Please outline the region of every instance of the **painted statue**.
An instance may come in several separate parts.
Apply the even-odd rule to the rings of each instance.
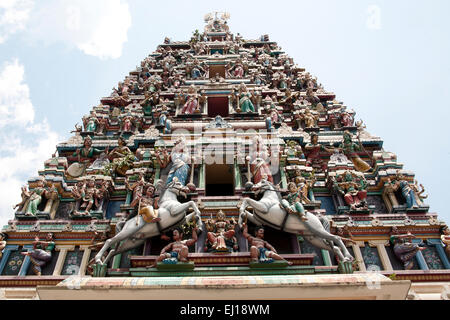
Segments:
[[[423,204],[421,200],[427,197],[420,197],[425,190],[421,184],[422,190],[418,190],[417,182],[414,184],[409,182],[404,175],[398,173],[396,177],[396,181],[393,183],[392,188],[394,192],[400,189],[402,195],[405,200],[406,205],[408,209],[413,209],[418,208]]]
[[[118,139],[118,146],[111,151],[108,155],[108,157],[111,162],[110,166],[114,171],[120,175],[124,176],[129,169],[133,166],[133,161],[135,160],[135,156],[131,151],[126,145],[126,141],[124,137],[120,136]]]
[[[251,260],[258,263],[269,263],[275,260],[279,260],[286,261],[288,265],[292,265],[294,263],[287,261],[279,255],[274,247],[264,240],[264,227],[257,227],[254,237],[248,234],[248,228],[247,224],[243,224],[243,236],[247,239],[250,246],[250,250]]]
[[[339,149],[353,162],[355,169],[361,172],[366,172],[372,169],[366,162],[361,159],[357,153],[359,151],[364,149],[361,143],[357,144],[352,141],[352,136],[350,132],[346,130],[343,135],[343,142],[339,145]]]
[[[236,251],[238,248],[237,238],[235,236],[235,232],[234,227],[236,224],[235,219],[227,220],[225,215],[223,211],[220,209],[216,215],[216,219],[208,219],[205,223],[207,231],[208,229],[207,238],[207,243],[205,247],[205,251],[207,251],[209,246],[217,252],[227,252]]]
[[[299,114],[299,118],[303,120],[305,124],[305,128],[313,128],[317,127],[317,122],[319,118],[319,116],[312,113],[310,109],[307,107],[304,112]]]
[[[290,182],[288,185],[288,194],[282,199],[281,204],[282,206],[288,213],[296,215],[303,221],[307,221],[306,215],[305,214],[305,210],[302,204],[302,196],[299,190],[299,189],[294,182]]]
[[[7,240],[8,235],[4,233],[0,233],[0,259],[1,259],[3,254],[3,250],[4,250],[7,244],[6,240]]]
[[[192,232],[192,239],[182,240],[183,236],[182,230],[178,228],[173,230],[173,238],[174,242],[170,243],[170,244],[163,248],[159,256],[151,267],[155,267],[159,261],[168,264],[175,264],[179,262],[188,262],[189,246],[192,246],[198,239],[197,234],[197,230],[195,227]]]
[[[257,135],[252,140],[251,154],[247,158],[250,162],[250,168],[252,175],[253,179],[253,183],[257,184],[262,180],[264,176],[268,179],[267,180],[273,183],[273,177],[269,166],[266,161],[269,159],[269,152],[267,148],[264,144],[261,136]]]
[[[36,275],[41,276],[42,268],[50,261],[52,257],[52,253],[55,247],[54,237],[52,233],[48,233],[46,237],[45,241],[41,241],[38,236],[33,243],[33,250],[29,252],[22,252],[21,254],[25,255],[30,257],[30,260],[33,266],[33,270]]]
[[[199,108],[198,96],[197,91],[193,85],[191,85],[188,90],[188,94],[186,100],[186,102],[183,107],[181,111],[182,114],[194,114],[195,112],[199,112],[198,108]]]
[[[246,197],[242,199],[241,205],[239,206],[240,214],[238,223],[241,227],[245,218],[257,225],[267,225],[278,230],[290,233],[297,234],[301,233],[305,239],[315,246],[333,252],[342,263],[349,262],[354,260],[340,237],[330,233],[330,223],[326,217],[319,217],[312,213],[307,211],[305,213],[307,220],[303,221],[296,216],[288,213],[282,206],[280,202],[279,192],[273,184],[266,180],[261,180],[260,183],[253,185],[252,189],[257,197],[261,193],[263,197],[259,201]],[[253,213],[247,212],[247,206],[253,207]]]
[[[405,270],[409,270],[413,268],[414,265],[413,260],[419,250],[420,251],[427,249],[424,247],[422,247],[418,244],[412,243],[411,239],[417,237],[409,232],[406,234],[400,235],[396,229],[396,227],[393,227],[393,231],[391,236],[390,241],[393,246],[393,250],[396,256],[404,265]]]
[[[251,100],[252,96],[252,95],[248,90],[245,84],[243,83],[242,82],[239,88],[239,105],[238,112],[244,112],[242,113],[250,112],[252,113],[256,111],[255,110],[254,106]]]
[[[83,117],[83,122],[85,130],[85,132],[96,132],[99,121],[94,111],[91,115]]]
[[[155,189],[154,185],[149,184],[146,189],[144,194],[140,196],[137,200],[138,200],[138,214],[142,216],[143,220],[147,223],[155,223],[161,221],[161,218],[158,217],[158,202],[154,195]],[[135,207],[136,205],[135,201],[130,204],[133,208],[133,203]]]
[[[311,142],[306,144],[305,149],[307,153],[307,165],[314,168],[317,170],[325,171],[326,167],[326,163],[322,159],[320,153],[322,152],[333,153],[335,149],[327,147],[323,145],[318,142],[318,135],[315,133],[311,133]]]
[[[445,251],[448,258],[450,259],[450,229],[448,226],[444,226],[442,230],[441,240],[445,248]]]
[[[42,201],[44,197],[48,198],[49,194],[46,188],[45,187],[46,181],[43,179],[37,181],[37,186],[29,191],[22,189],[22,192],[24,192],[27,199],[27,201],[23,208],[25,211],[25,215],[32,216],[30,215],[35,215],[39,212],[38,208]]]
[[[367,182],[363,176],[359,176],[347,170],[342,174],[338,176],[336,180],[334,180],[333,185],[334,189],[341,194],[342,194],[347,205],[350,206],[351,210],[368,210],[367,201]]]
[[[166,184],[170,184],[175,176],[181,184],[185,187],[187,181],[190,170],[189,164],[191,159],[190,155],[186,146],[186,142],[184,138],[178,138],[175,144],[170,155],[170,159],[172,164],[172,166],[169,172]]]

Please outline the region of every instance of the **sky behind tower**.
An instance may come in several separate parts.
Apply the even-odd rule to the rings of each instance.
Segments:
[[[431,212],[437,212],[442,220],[450,223],[450,213],[446,206],[448,192],[445,186],[450,180],[450,175],[446,166],[450,159],[449,127],[448,123],[450,94],[447,87],[450,83],[450,22],[447,18],[450,2],[445,0],[421,1],[342,0],[296,1],[163,1],[157,2],[141,0],[0,0],[0,226],[15,216],[11,206],[20,201],[20,188],[43,167],[43,162],[51,157],[57,143],[68,139],[74,126],[103,97],[109,95],[115,86],[167,37],[174,41],[188,40],[195,29],[204,30],[203,15],[213,11],[228,11],[232,17],[228,22],[232,33],[240,33],[245,39],[255,39],[266,33],[298,64],[317,77],[327,90],[335,92],[338,100],[357,112],[356,119],[363,119],[370,133],[384,139],[384,150],[396,153],[405,170],[415,171],[417,180],[424,185],[429,195],[427,201]]]

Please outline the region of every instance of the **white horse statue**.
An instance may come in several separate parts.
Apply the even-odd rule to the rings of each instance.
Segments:
[[[295,234],[300,234],[312,244],[320,248],[333,252],[338,256],[340,261],[344,262],[353,260],[352,256],[347,249],[340,237],[329,232],[329,222],[325,217],[319,218],[314,214],[310,212],[305,212],[306,221],[302,221],[297,215],[289,214],[285,209],[280,206],[281,198],[275,185],[264,179],[251,188],[256,194],[263,193],[261,200],[257,201],[250,198],[244,198],[240,207],[239,226],[242,227],[243,219],[245,217],[253,223],[257,225],[266,225],[275,229]],[[246,210],[248,205],[254,209],[252,214]]]
[[[146,223],[143,219],[142,215],[137,214],[136,216],[116,226],[117,234],[112,238],[107,240],[102,248],[95,257],[95,263],[102,265],[106,265],[113,256],[132,249],[144,243],[145,239],[156,236],[167,230],[191,220],[195,217],[198,228],[202,229],[201,213],[193,200],[182,204],[177,199],[178,194],[185,196],[189,192],[189,188],[185,186],[175,178],[166,188],[163,192],[159,201],[158,217],[161,218],[160,222],[154,223]],[[103,262],[102,257],[107,250],[114,245],[118,245],[110,251]],[[158,191],[162,188],[163,182],[159,179],[156,184]],[[193,208],[193,213],[186,215],[186,212],[189,208]]]

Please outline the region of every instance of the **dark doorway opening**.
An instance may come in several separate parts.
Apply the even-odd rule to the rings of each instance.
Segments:
[[[219,115],[223,117],[227,117],[229,114],[229,106],[228,97],[209,97],[208,100],[208,116],[214,118],[218,115]]]
[[[215,78],[217,73],[220,77],[225,78],[225,66],[223,65],[209,65],[209,78]]]
[[[234,184],[233,165],[223,164],[212,164],[206,166],[205,178],[206,180],[206,196],[233,196],[235,187],[234,188]]]

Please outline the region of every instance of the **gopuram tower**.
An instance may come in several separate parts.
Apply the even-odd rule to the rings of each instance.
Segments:
[[[370,134],[362,120],[356,121],[355,111],[336,99],[336,95],[323,87],[314,76],[298,65],[267,35],[251,41],[229,31],[227,13],[206,14],[204,32],[195,31],[188,41],[174,41],[168,38],[150,54],[106,97],[86,115],[69,140],[58,145],[57,152],[46,161],[36,177],[30,178],[22,191],[22,201],[15,206],[9,222],[2,230],[0,273],[0,287],[5,298],[152,299],[177,299],[318,299],[324,298],[371,299],[420,299],[428,295],[448,299],[450,237],[448,228],[426,204],[426,190],[394,153],[383,149],[383,139]]]

